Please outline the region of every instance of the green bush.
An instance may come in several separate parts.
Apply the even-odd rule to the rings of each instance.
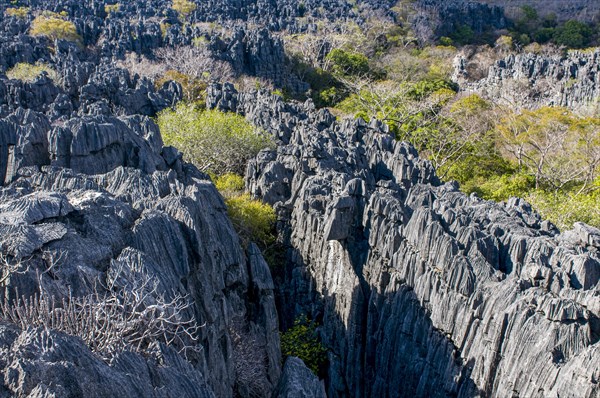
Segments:
[[[231,173],[224,174],[215,178],[215,185],[217,189],[225,198],[230,198],[238,195],[243,193],[244,187],[244,182],[243,178],[239,175]]]
[[[454,92],[458,90],[457,84],[448,80],[442,79],[424,79],[413,84],[412,88],[407,92],[407,96],[413,99],[417,100],[421,100],[430,95],[438,91],[443,89],[450,90]]]
[[[466,25],[459,25],[449,36],[455,43],[463,45],[473,43],[475,40],[475,33],[470,26]]]
[[[332,64],[331,69],[334,74],[340,76],[358,76],[367,74],[369,71],[369,64],[368,59],[365,55],[360,53],[347,51],[338,48],[331,51],[326,57]]]
[[[537,11],[531,6],[523,6],[521,9],[521,15],[514,21],[514,25],[510,33],[513,38],[522,45],[526,45],[534,41],[538,43],[543,43],[552,42],[561,46],[565,46],[569,48],[583,48],[588,46],[593,43],[594,33],[594,26],[579,21],[571,20],[558,24],[556,14],[548,14],[540,18]]]
[[[584,222],[590,225],[600,228],[600,191],[595,191],[586,194],[566,193],[556,194],[541,190],[534,190],[524,197],[540,214],[543,218],[551,221],[561,230],[572,229],[574,222]]]
[[[32,64],[22,63],[18,63],[12,68],[7,71],[6,74],[9,79],[13,79],[18,80],[25,82],[32,82],[40,75],[44,72],[46,72],[50,78],[57,84],[59,83],[59,79],[58,74],[52,67],[47,64],[42,63]]]
[[[191,1],[187,0],[173,0],[173,3],[172,8],[179,13],[182,18],[187,18],[192,12],[196,10],[197,7],[198,6]]]
[[[294,356],[303,360],[306,366],[318,375],[327,361],[327,350],[320,341],[319,337],[316,332],[316,323],[308,320],[306,316],[300,316],[295,322],[293,326],[286,331],[280,334],[281,340],[281,351],[284,359],[289,356]]]
[[[253,241],[259,243],[262,247],[266,247],[275,241],[274,227],[276,220],[276,216],[272,207],[258,200],[251,199],[250,194],[243,194],[241,195],[232,197],[226,200],[229,216],[235,228],[242,239],[246,243]]]
[[[585,47],[590,43],[592,35],[592,29],[585,23],[573,20],[569,20],[562,26],[556,29],[555,33],[554,40],[558,45],[563,45],[569,48],[581,48]]]
[[[535,179],[533,176],[519,173],[511,175],[506,174],[494,176],[483,182],[479,186],[475,191],[484,199],[499,201],[503,201],[507,200],[511,197],[526,197],[528,193],[535,185]]]
[[[443,46],[451,46],[454,44],[453,40],[449,37],[445,36],[441,36],[439,40],[439,44]]]
[[[109,4],[105,5],[104,9],[106,13],[106,14],[110,15],[111,14],[119,11],[120,9],[120,4],[118,3],[116,4]]]
[[[166,109],[159,114],[157,119],[165,144],[174,146],[183,152],[185,159],[196,165],[199,169],[217,176],[227,173],[243,174],[249,159],[257,155],[260,150],[272,146],[274,141],[249,123],[241,116],[234,113],[226,113],[215,110],[203,110],[193,104],[187,104],[181,103],[174,110]]]
[[[30,34],[34,36],[45,36],[50,38],[77,42],[81,42],[81,38],[77,33],[75,25],[71,22],[65,19],[65,17],[59,14],[53,14],[41,15],[35,18],[31,25]]]
[[[533,34],[533,38],[536,42],[541,44],[549,42],[555,35],[555,29],[553,28],[547,27],[549,28],[541,28],[538,30]]]

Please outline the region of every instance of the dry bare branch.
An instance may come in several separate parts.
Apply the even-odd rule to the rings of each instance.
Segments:
[[[107,289],[97,286],[91,294],[81,297],[70,296],[58,300],[43,293],[28,297],[21,297],[11,301],[6,297],[0,304],[0,318],[13,323],[24,329],[28,327],[43,327],[56,330],[79,337],[96,353],[106,360],[110,360],[116,353],[125,350],[131,350],[135,352],[145,352],[153,342],[159,341],[175,348],[181,353],[198,350],[196,343],[200,327],[193,316],[188,315],[192,305],[186,296],[176,295],[171,299],[165,299],[165,295],[158,291],[158,280],[146,274],[136,274],[136,278],[127,279],[125,285],[119,289],[113,282]]]

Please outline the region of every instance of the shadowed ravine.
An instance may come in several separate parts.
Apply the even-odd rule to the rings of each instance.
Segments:
[[[582,225],[561,234],[549,223],[542,220],[520,199],[498,204],[461,194],[453,184],[440,184],[429,164],[419,158],[412,147],[395,141],[380,125],[346,121],[340,125],[325,111],[313,112],[308,104],[303,107],[277,106],[277,98],[258,95],[239,96],[237,109],[267,128],[284,131],[262,119],[261,106],[275,112],[270,119],[288,126],[277,152],[264,152],[247,169],[247,187],[275,207],[282,221],[280,231],[288,247],[288,281],[277,288],[281,294],[292,298],[280,312],[287,314],[304,311],[323,319],[322,336],[331,350],[327,391],[330,396],[511,396],[574,396],[592,396],[598,392],[599,344],[597,287],[600,276],[597,253],[599,231]],[[283,181],[289,183],[291,190],[283,189]]]

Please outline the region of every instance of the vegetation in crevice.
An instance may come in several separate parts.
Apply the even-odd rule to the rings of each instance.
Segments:
[[[56,70],[50,65],[43,63],[30,64],[26,63],[18,63],[6,72],[7,78],[12,79],[19,80],[23,82],[32,82],[44,73],[59,86],[60,83],[60,79]]]
[[[327,349],[321,342],[317,330],[317,325],[315,321],[311,320],[305,315],[301,315],[295,320],[294,325],[286,331],[280,333],[281,345],[281,350],[284,361],[286,357],[292,356],[300,358],[311,371],[317,375],[322,375],[327,363]]]

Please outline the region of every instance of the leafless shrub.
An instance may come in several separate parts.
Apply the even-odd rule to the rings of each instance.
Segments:
[[[8,255],[4,253],[0,253],[0,285],[3,285],[12,275],[19,274],[25,274],[29,269],[29,265],[27,261],[23,261],[19,259],[11,259]]]
[[[128,70],[132,75],[136,74],[142,77],[146,77],[150,79],[155,80],[164,75],[167,70],[167,66],[161,63],[150,60],[143,55],[139,55],[133,52],[131,52],[126,54],[125,59],[118,62],[117,66]]]
[[[236,377],[236,385],[237,395],[241,397],[256,398],[269,396],[270,390],[270,386],[267,377],[267,361],[265,349],[251,332],[244,330],[241,320],[233,322],[229,330],[233,346],[233,355]]]
[[[163,47],[156,50],[154,54],[161,64],[165,65],[167,70],[175,70],[186,75],[199,79],[206,80],[220,80],[218,81],[230,80],[234,74],[230,65],[226,62],[215,59],[205,45],[201,44],[190,46],[182,46],[174,48]]]
[[[146,352],[152,343],[158,341],[174,347],[184,354],[191,350],[196,350],[197,333],[200,327],[193,316],[186,316],[191,305],[185,296],[177,295],[168,301],[163,294],[158,292],[158,280],[146,274],[141,275],[137,274],[135,279],[128,279],[122,288],[117,288],[113,283],[105,287],[97,286],[91,294],[81,297],[69,296],[60,300],[47,296],[43,292],[32,297],[23,297],[10,301],[6,297],[0,304],[0,318],[13,323],[24,329],[31,327],[43,327],[56,330],[79,337],[96,353],[106,360],[110,360],[116,353],[125,350],[131,350],[135,352]]]
[[[15,256],[11,256],[6,253],[8,251],[15,251],[12,249],[3,248],[6,250],[0,251],[0,285],[4,285],[12,275],[24,274],[28,272],[31,268],[33,256],[22,258]],[[63,251],[58,251],[44,250],[41,255],[45,268],[44,273],[53,273],[57,265],[62,262],[63,258],[67,254]]]
[[[275,87],[272,81],[263,78],[244,75],[235,80],[235,84],[236,88],[240,91],[250,91],[254,90],[265,89],[271,91],[275,90]]]

